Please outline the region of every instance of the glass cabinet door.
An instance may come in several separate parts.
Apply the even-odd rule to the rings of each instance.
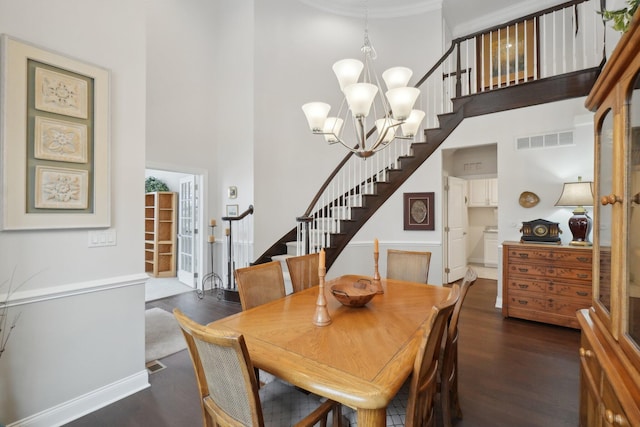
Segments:
[[[627,167],[628,173],[628,180],[627,184],[628,192],[626,199],[630,201],[627,205],[628,230],[627,259],[627,293],[627,322],[626,329],[629,336],[636,344],[640,342],[640,74],[638,74],[631,89],[629,108],[629,124],[627,138],[626,157],[628,161]]]
[[[611,270],[612,207],[616,200],[609,200],[613,192],[613,112],[609,109],[602,117],[596,142],[599,155],[599,162],[597,166],[597,193],[601,199],[601,204],[593,207],[598,210],[596,227],[598,231],[594,236],[597,241],[600,253],[599,260],[599,284],[597,288],[597,299],[605,310],[608,318],[610,317],[611,307]]]

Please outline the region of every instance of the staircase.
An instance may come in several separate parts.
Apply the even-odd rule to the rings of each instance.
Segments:
[[[579,0],[569,2],[453,41],[450,49],[418,83],[416,87],[428,86],[426,92],[448,102],[433,101],[434,108],[427,112],[426,122],[430,127],[424,130],[424,141],[410,143],[405,152],[390,160],[376,162],[365,175],[358,175],[357,182],[348,186],[343,183],[332,184],[352,160],[348,154],[322,187],[305,213],[297,219],[300,224],[286,233],[256,260],[257,264],[293,255],[287,248],[287,242],[298,241],[296,254],[318,251],[322,247],[326,252],[327,270],[363,225],[408,178],[433,154],[464,119],[477,116],[585,96],[589,93],[604,62],[601,58],[602,45],[597,41],[602,30],[592,15],[596,15],[591,1]],[[488,34],[499,34],[509,26],[516,27],[526,20],[536,22],[537,40],[547,39],[547,29],[553,36],[552,54],[547,52],[547,47],[537,45],[539,55],[535,58],[536,66],[533,76],[515,81],[498,82],[495,86],[481,87],[482,74],[471,77],[478,64],[477,51]],[[564,30],[568,22],[573,22],[567,29],[568,37],[556,29],[560,24]],[[561,64],[557,64],[555,58],[561,48],[568,51],[560,52]],[[587,46],[587,39],[594,39],[594,46]],[[577,47],[576,40],[583,44]],[[590,31],[594,34],[581,34]]]

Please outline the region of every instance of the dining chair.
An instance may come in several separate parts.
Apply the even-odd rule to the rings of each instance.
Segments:
[[[458,390],[458,322],[462,306],[467,293],[477,280],[477,274],[472,268],[468,268],[460,286],[460,295],[451,316],[441,357],[441,366],[439,378],[439,391],[442,416],[444,427],[452,427],[452,416],[458,418],[462,418],[462,412],[459,401]]]
[[[306,254],[308,255],[295,256],[286,258],[286,261],[290,276],[294,293],[313,286],[319,285],[319,274],[318,270],[319,264],[319,253]]]
[[[251,266],[237,269],[234,271],[241,304],[243,310],[247,310],[254,307],[286,296],[285,290],[284,279],[281,264],[278,260],[264,263]]]
[[[427,283],[431,256],[431,252],[408,251],[392,249],[387,249],[387,271],[386,278],[391,279],[409,281],[420,283]]]
[[[386,413],[387,419],[387,427],[393,426],[420,427],[433,427],[435,423],[435,400],[438,390],[438,369],[442,344],[448,324],[460,295],[460,288],[459,284],[454,284],[447,299],[432,308],[428,318],[424,323],[422,337],[419,349],[415,359],[413,370],[411,375],[388,405]],[[352,427],[357,425],[357,413],[351,410],[346,412],[346,416]]]
[[[200,402],[204,427],[287,426],[312,426],[318,423],[322,426],[326,426],[329,412],[333,411],[333,426],[341,426],[340,404],[326,399],[323,403],[317,395],[303,392],[278,380],[268,384],[259,389],[251,360],[243,335],[234,332],[210,328],[193,321],[176,308],[173,312],[183,332],[196,376],[200,397]]]

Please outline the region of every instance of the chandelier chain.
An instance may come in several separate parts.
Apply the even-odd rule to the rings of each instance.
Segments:
[[[364,13],[365,17],[364,21],[364,42],[361,50],[364,54],[365,58],[368,57],[375,60],[377,57],[377,53],[374,48],[370,41],[368,28],[369,16],[368,0],[365,0],[364,5]]]

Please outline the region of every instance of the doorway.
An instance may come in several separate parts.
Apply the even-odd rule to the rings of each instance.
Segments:
[[[177,225],[174,231],[176,235],[177,247],[175,259],[176,263],[176,277],[172,278],[173,286],[179,289],[178,282],[194,289],[199,289],[199,278],[204,276],[205,272],[202,230],[207,230],[204,221],[204,213],[202,207],[206,205],[203,188],[205,173],[198,171],[183,170],[159,165],[147,166],[145,173],[145,179],[152,176],[165,183],[170,191],[177,193]]]
[[[490,144],[448,149],[443,150],[442,162],[444,205],[443,268],[443,282],[451,283],[461,278],[469,265],[476,269],[480,277],[495,279],[497,274],[497,261],[493,261],[494,255],[493,247],[489,244],[495,241],[497,254],[498,213],[497,200],[497,144]],[[471,191],[476,188],[485,189],[488,193],[480,198],[487,203],[481,206],[476,202],[470,204]],[[489,197],[492,191],[495,198]]]

